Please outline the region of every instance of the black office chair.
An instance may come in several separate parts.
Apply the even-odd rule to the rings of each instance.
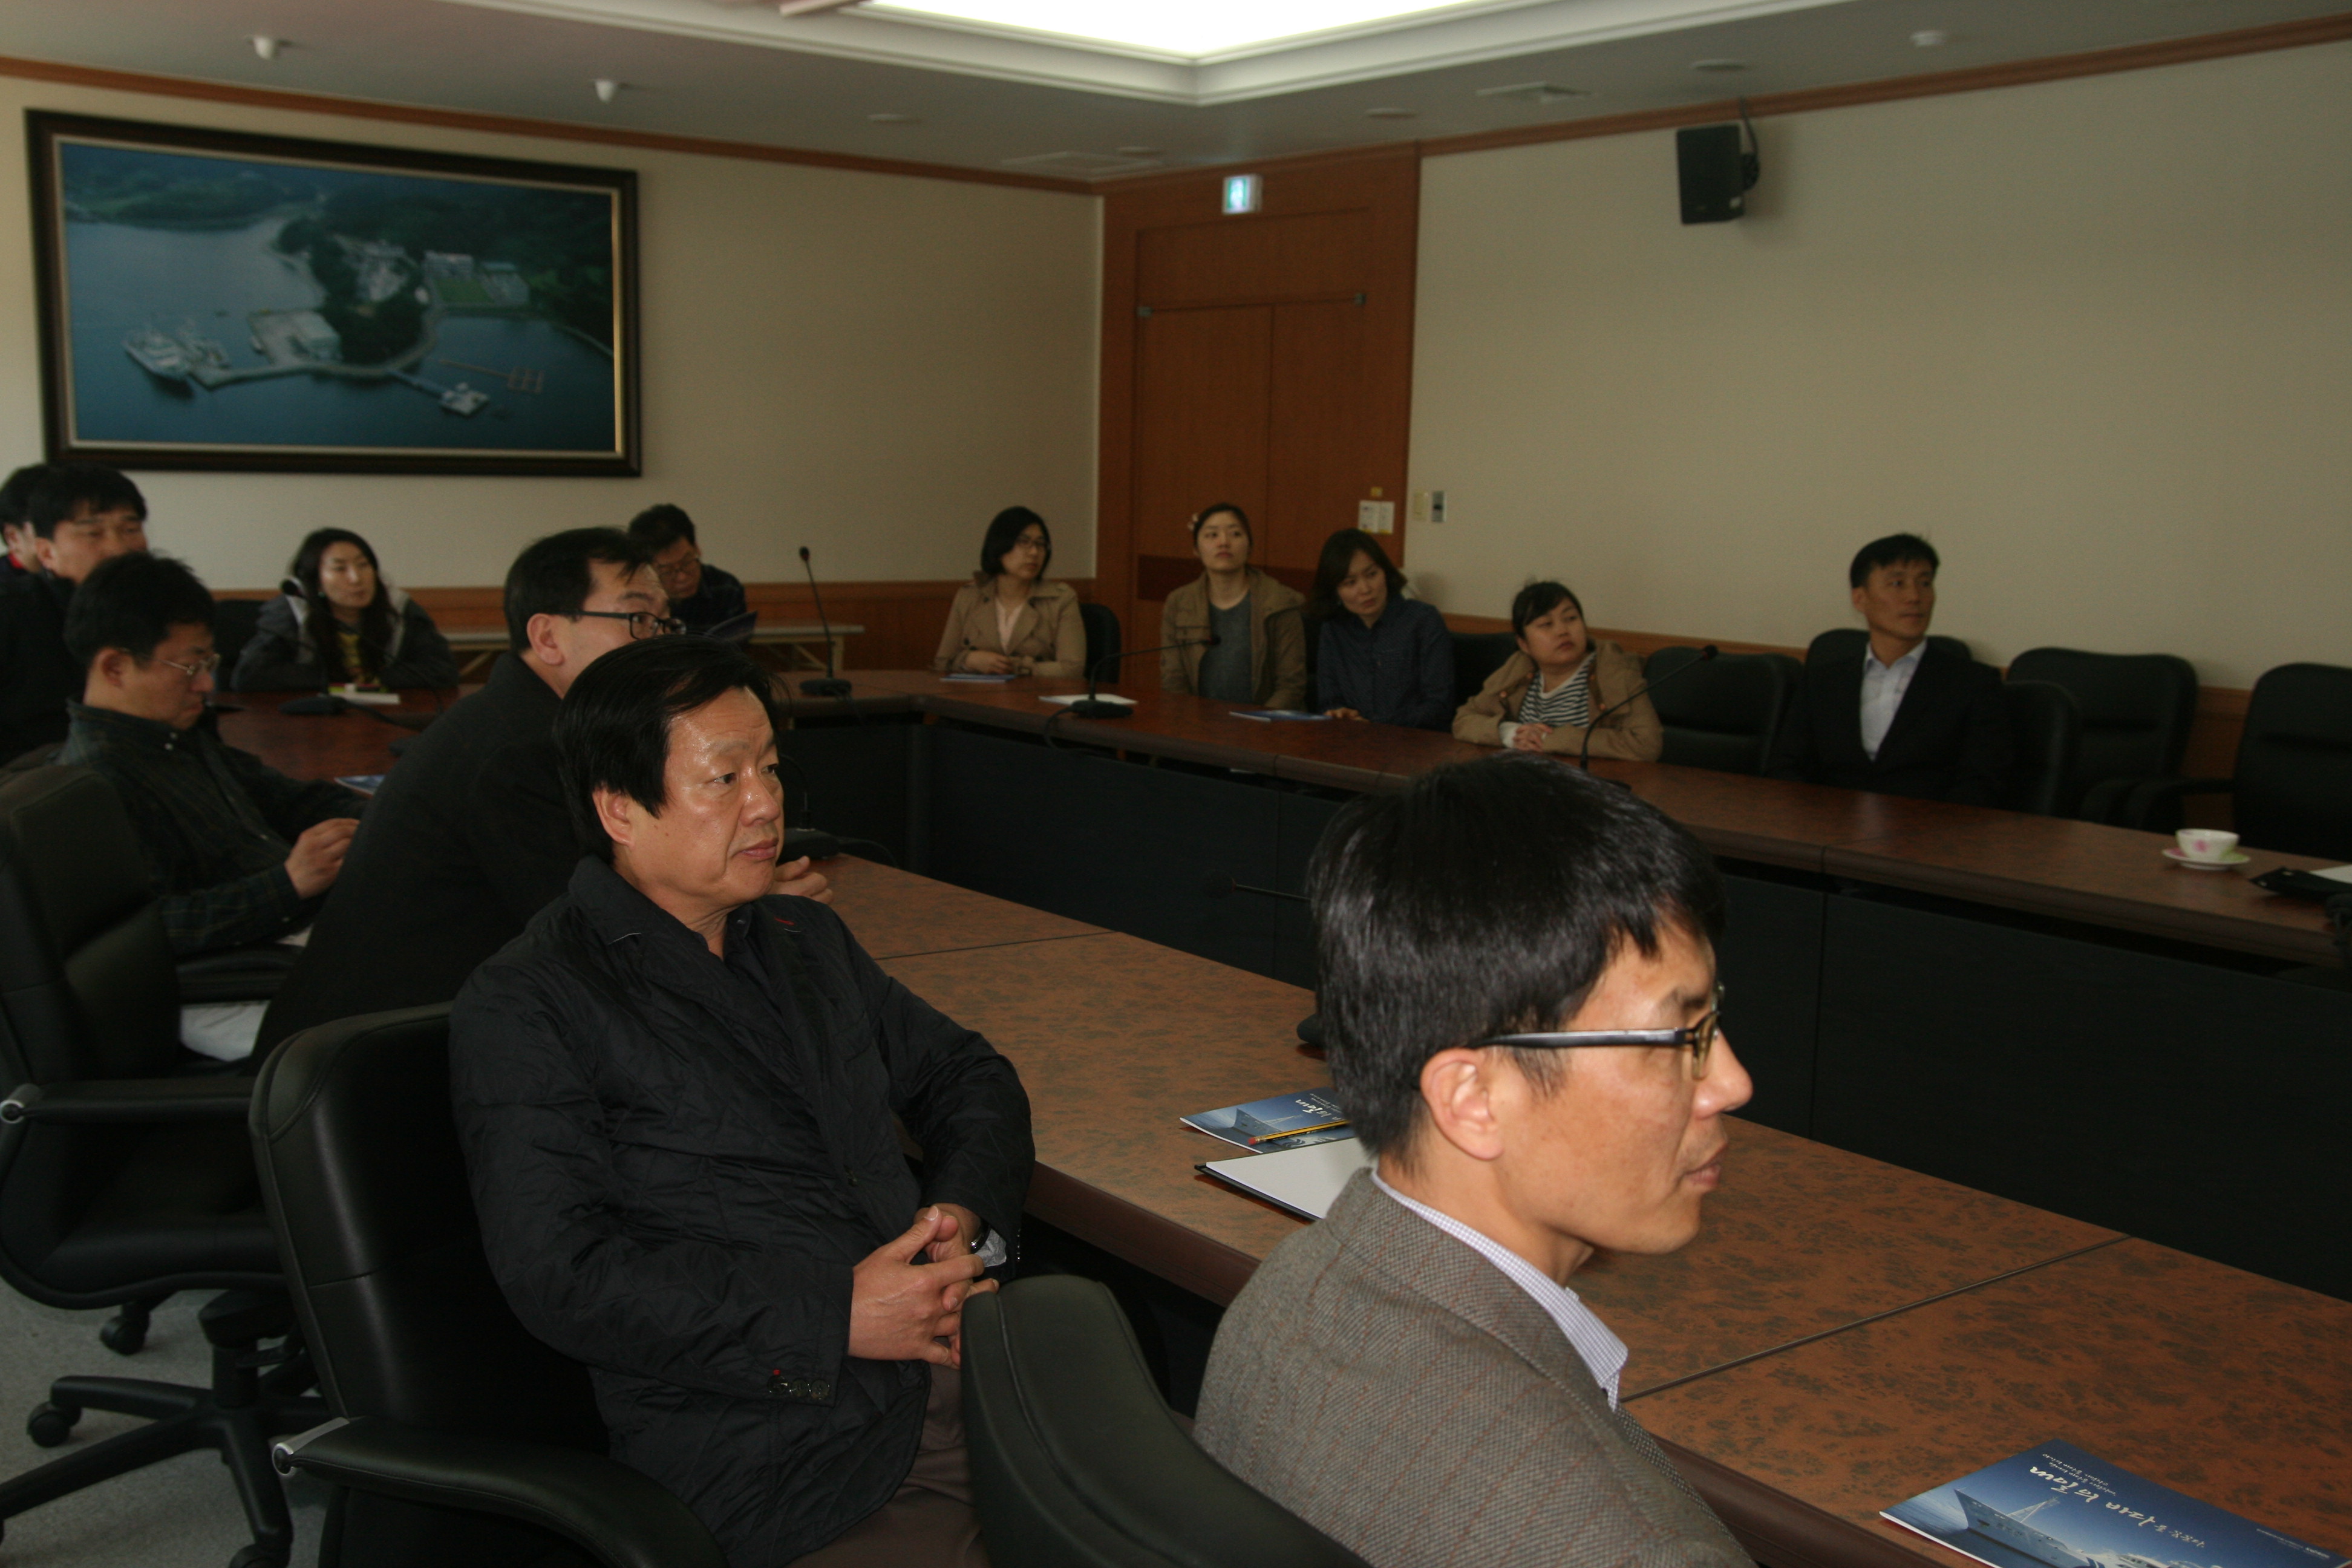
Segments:
[[[1864,654],[1869,633],[1861,628],[1835,628],[1818,635],[1808,647],[1806,657],[1808,662],[1825,655],[1860,658]],[[1927,641],[1966,658],[1974,658],[1972,648],[1961,639],[1938,634],[1930,634]]]
[[[320,1568],[478,1568],[600,1564],[606,1568],[724,1568],[723,1553],[698,1519],[665,1488],[611,1459],[585,1369],[533,1338],[514,1317],[486,1262],[450,1106],[446,1006],[373,1015],[316,1027],[289,1037],[265,1062],[252,1101],[252,1147],[300,1321],[335,1420],[277,1446],[280,1471],[309,1473],[332,1485]]]
[[[1115,658],[1122,650],[1122,630],[1117,613],[1107,605],[1083,601],[1079,607],[1086,640],[1087,673],[1100,670],[1101,679],[1107,682],[1115,682],[1118,673],[1118,666],[1102,668],[1102,660]]]
[[[2164,781],[2135,789],[2125,811],[2130,825],[2165,833],[2180,826],[2180,801],[2191,795],[2231,793],[2235,827],[2247,847],[2352,861],[2352,668],[2296,662],[2275,668],[2260,677],[2252,694],[2231,778]]]
[[[257,620],[266,600],[216,598],[213,621],[215,652],[220,657],[220,688],[226,689],[243,648],[257,630]]]
[[[1792,657],[1778,654],[1719,654],[1701,669],[1682,673],[1700,658],[1696,647],[1672,647],[1656,649],[1644,663],[1644,680],[1654,683],[1675,677],[1650,693],[1665,731],[1662,762],[1748,774],[1761,774],[1801,676],[1801,666]]]
[[[977,1509],[991,1561],[1029,1568],[1364,1568],[1361,1560],[1235,1478],[1197,1447],[1160,1398],[1126,1319],[1107,1287],[1072,1275],[1028,1279],[968,1303],[963,1317],[963,1399]]]
[[[2083,727],[2080,710],[2068,690],[2055,683],[2011,679],[2004,683],[2003,692],[2012,739],[2012,760],[2009,780],[1998,804],[2007,809],[2041,815],[2061,815],[2068,784],[2076,773]]]
[[[1454,700],[1457,708],[1477,693],[1487,679],[1504,665],[1517,649],[1517,638],[1510,633],[1474,633],[1450,632],[1454,662]]]
[[[269,1439],[322,1419],[323,1404],[299,1395],[310,1383],[242,1131],[251,1079],[180,1073],[179,995],[171,954],[128,817],[110,786],[84,769],[50,767],[0,786],[0,1070],[16,1088],[0,1105],[0,1278],[28,1299],[64,1309],[125,1307],[132,1343],[145,1336],[145,1310],[176,1290],[221,1289],[198,1317],[215,1358],[210,1389],[101,1376],[62,1376],[27,1423],[36,1445],[59,1447],[89,1408],[144,1417],[147,1422],[0,1484],[0,1520],[195,1447],[218,1449],[237,1489],[255,1537],[236,1565],[284,1564],[292,1544],[290,1516],[267,1456]]]
[[[2007,671],[2011,680],[2047,681],[2063,687],[2073,696],[2082,714],[2082,735],[2077,766],[2062,793],[2058,812],[2095,822],[2119,823],[2130,795],[2143,785],[2178,777],[2197,706],[2198,677],[2187,660],[2168,654],[2114,655],[2042,647],[2018,655]]]

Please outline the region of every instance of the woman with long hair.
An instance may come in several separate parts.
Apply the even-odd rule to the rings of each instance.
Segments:
[[[347,684],[389,688],[454,686],[458,677],[454,656],[426,610],[383,579],[373,550],[362,537],[348,530],[325,527],[304,538],[283,584],[284,595],[263,607],[256,629],[239,657],[231,684],[239,690],[311,689]]]

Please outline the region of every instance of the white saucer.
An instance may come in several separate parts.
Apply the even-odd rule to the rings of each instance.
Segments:
[[[2175,847],[2168,847],[2161,850],[2164,856],[2185,868],[2204,870],[2224,869],[2250,863],[2252,857],[2233,851],[2219,860],[2201,860],[2189,858]]]

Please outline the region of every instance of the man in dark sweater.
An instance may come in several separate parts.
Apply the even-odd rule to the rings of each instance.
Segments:
[[[632,521],[627,531],[650,552],[654,568],[669,600],[670,613],[691,633],[700,634],[747,613],[747,599],[740,579],[701,561],[694,522],[681,508],[665,502],[647,509]]]
[[[64,636],[67,607],[76,586],[102,561],[146,549],[144,498],[127,478],[112,468],[73,463],[51,467],[30,488],[26,521],[38,569],[0,585],[0,763],[63,741],[68,728],[66,704],[82,691],[85,667],[67,651]]]
[[[370,1012],[449,1002],[476,966],[520,933],[529,919],[562,891],[581,850],[559,789],[550,731],[562,698],[583,669],[610,650],[675,629],[645,547],[615,529],[576,529],[527,546],[507,574],[504,608],[511,642],[482,689],[457,703],[415,742],[387,776],[353,845],[341,891],[313,928],[307,947],[271,1006],[259,1037],[267,1046],[316,1024]],[[801,859],[781,868],[790,892],[830,898],[825,880]]]
[[[933,1568],[979,1563],[957,1384],[961,1307],[1016,1227],[1034,1158],[1027,1098],[1009,1061],[883,973],[829,909],[771,892],[784,823],[770,676],[740,650],[699,638],[620,648],[588,669],[565,699],[554,727],[567,802],[597,852],[579,861],[565,893],[469,980],[450,1015],[451,1091],[488,1259],[507,1300],[533,1334],[588,1366],[616,1458],[656,1479],[697,1511],[735,1564]],[[919,1182],[901,1152],[899,1121],[924,1151]]]
[[[1865,643],[1852,652],[1825,652],[1808,660],[1795,701],[1778,736],[1769,772],[1775,776],[1852,789],[1988,805],[1998,803],[2011,768],[2011,739],[2000,677],[1959,650],[1928,640],[1940,560],[1926,540],[1902,532],[1866,544],[1850,565],[1851,599],[1869,627]]]

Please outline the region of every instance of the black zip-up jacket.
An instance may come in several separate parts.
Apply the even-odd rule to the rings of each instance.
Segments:
[[[86,672],[64,647],[63,626],[74,584],[41,570],[20,575],[0,586],[0,763],[34,749],[64,741],[68,725],[65,703],[82,695]]]
[[[801,899],[765,897],[730,917],[724,960],[601,861],[583,860],[562,896],[467,982],[452,1012],[453,1100],[488,1259],[513,1309],[534,1335],[589,1366],[615,1457],[668,1487],[706,1521],[738,1568],[780,1564],[821,1546],[887,1501],[915,1459],[929,1384],[927,1364],[853,1359],[846,1351],[853,1268],[935,1201],[968,1205],[994,1230],[1014,1236],[1033,1160],[1027,1099],[1009,1061],[882,973],[829,908]],[[919,1187],[897,1142],[895,1112],[925,1152]]]

